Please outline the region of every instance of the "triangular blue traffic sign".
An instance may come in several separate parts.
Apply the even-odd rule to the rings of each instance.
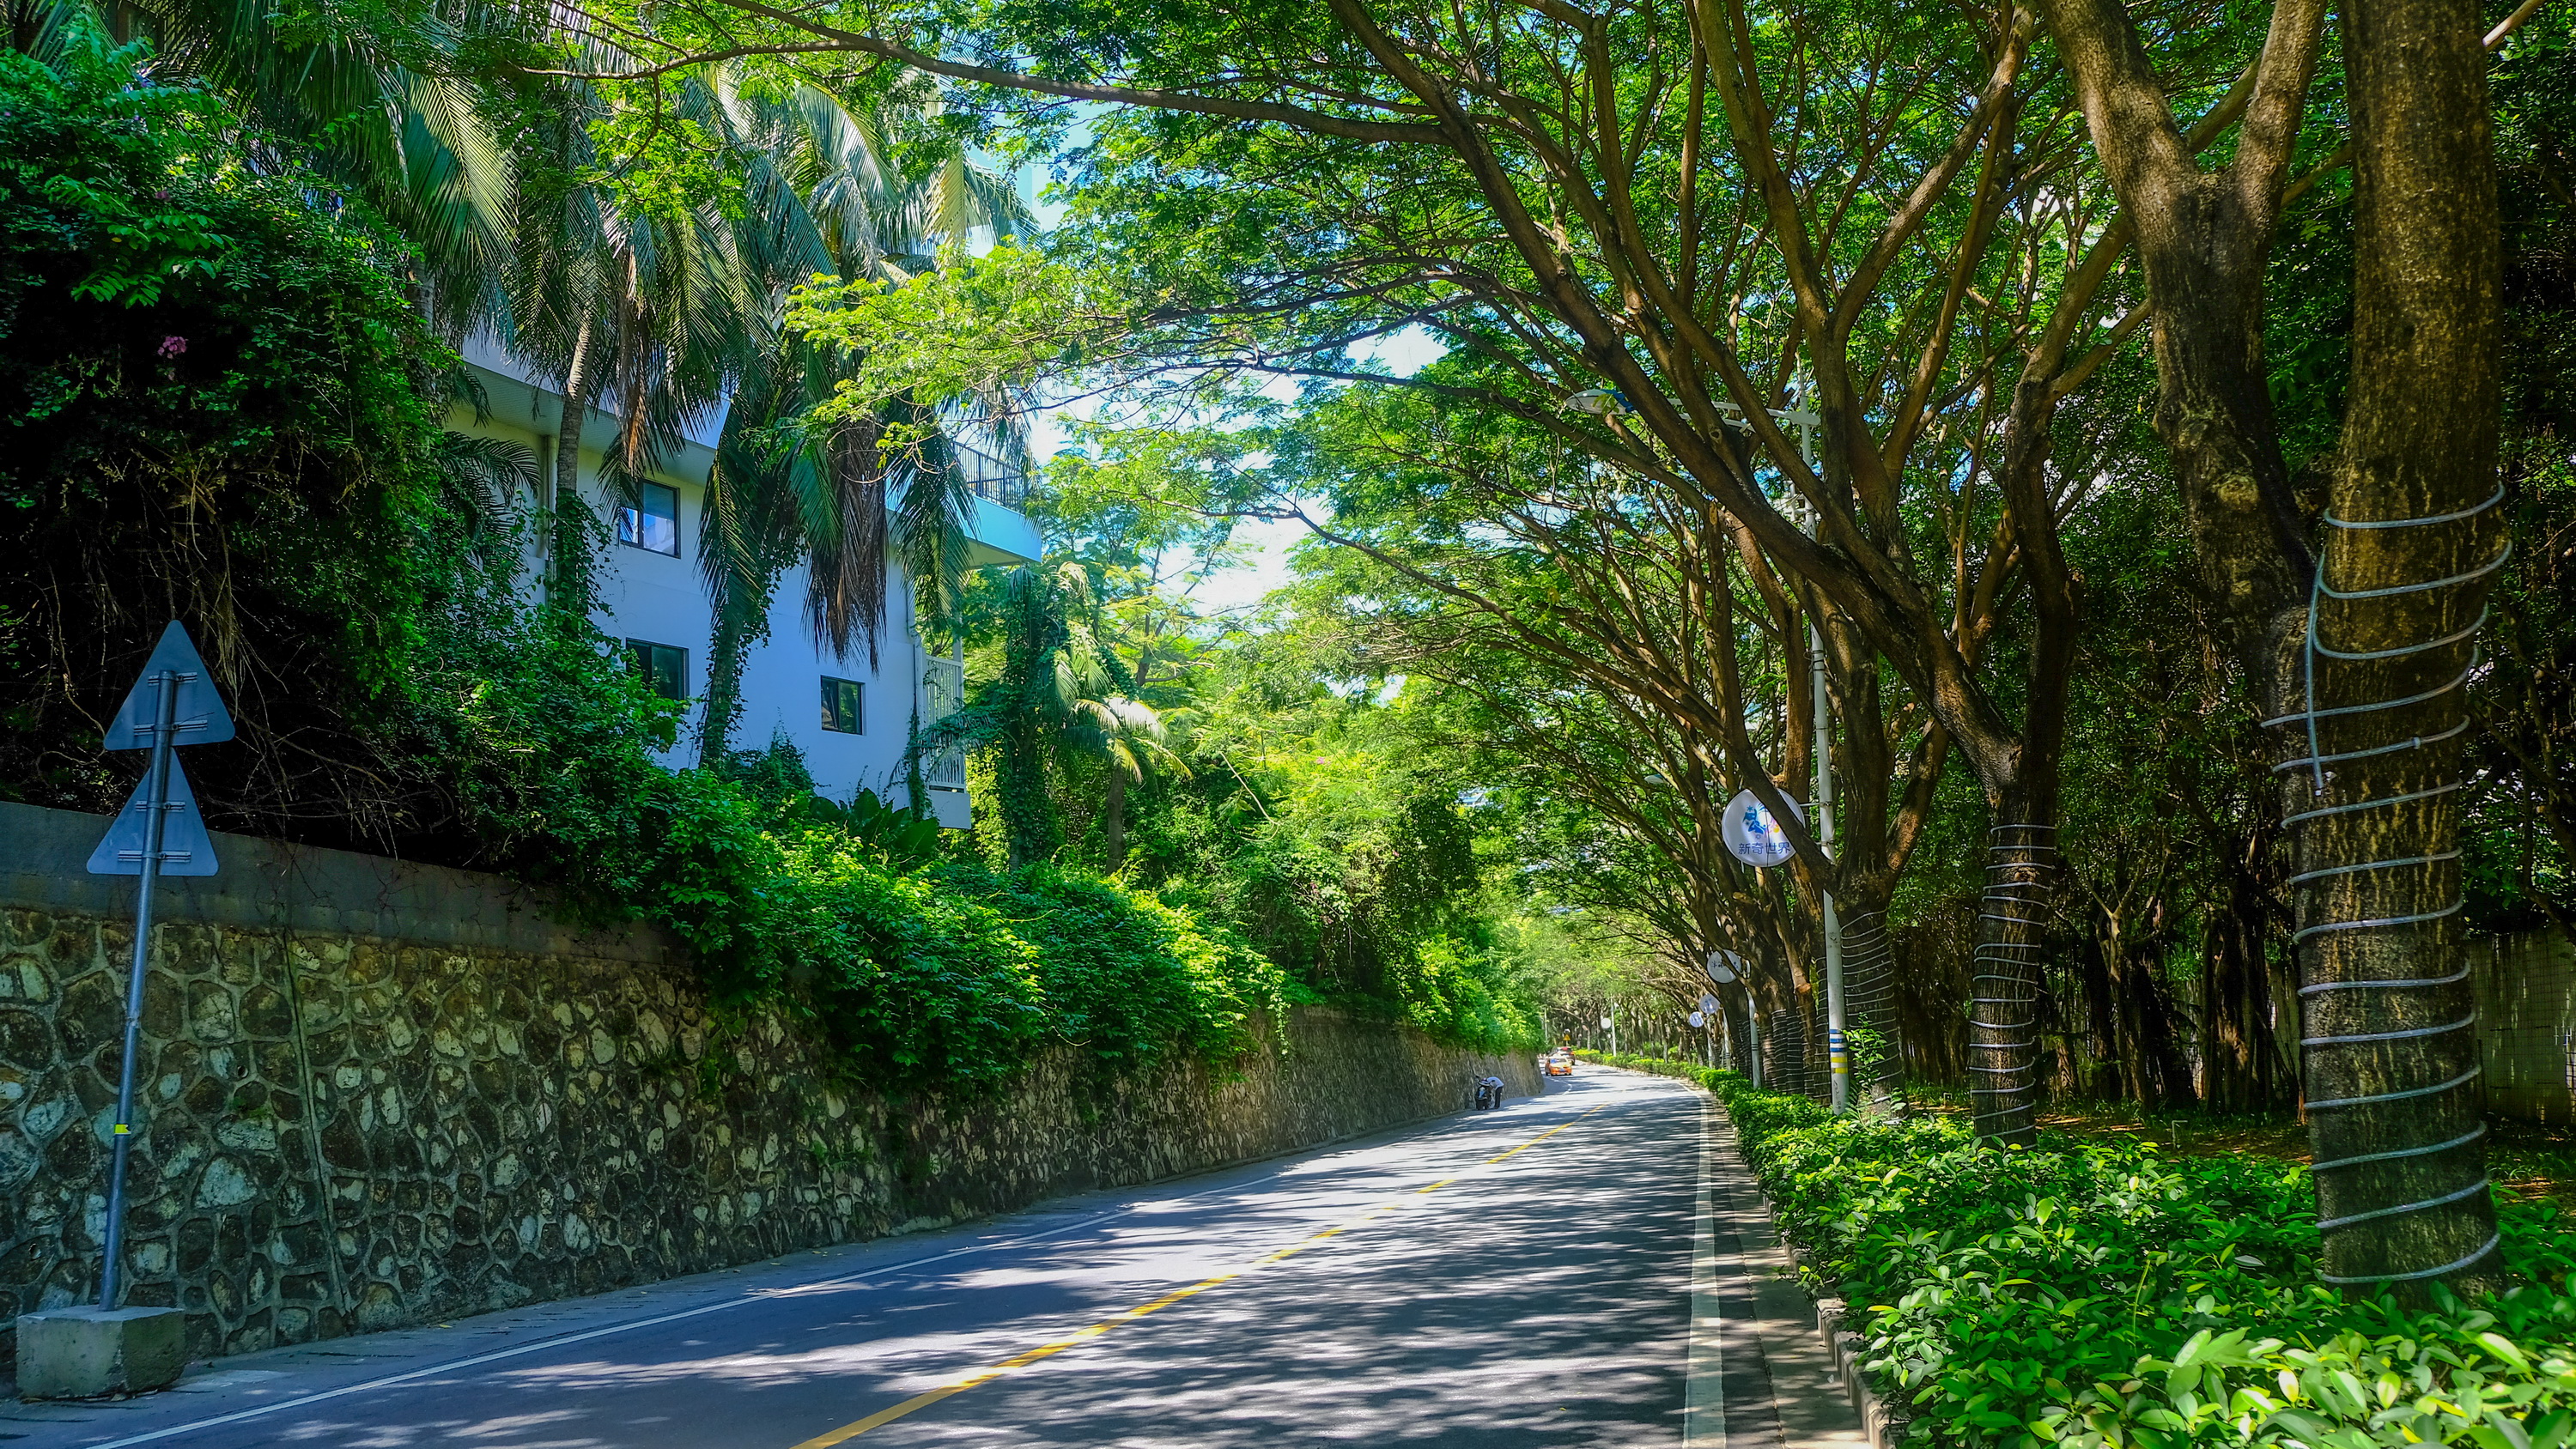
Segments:
[[[182,625],[176,619],[167,626],[137,682],[113,718],[106,733],[105,749],[150,749],[159,717],[159,677],[167,670],[179,675],[174,744],[182,746],[226,741],[234,738],[234,725],[202,659]]]
[[[211,876],[217,873],[217,862],[210,836],[177,755],[169,756],[170,772],[159,876]],[[150,784],[148,772],[87,862],[87,871],[95,875],[141,875],[144,853],[148,847],[150,806],[146,797]]]

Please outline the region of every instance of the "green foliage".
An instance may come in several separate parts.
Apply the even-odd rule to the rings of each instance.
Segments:
[[[1734,1074],[1689,1063],[1629,1053],[1614,1053],[1576,1049],[1571,1053],[1577,1059],[1625,1069],[1672,1077],[1689,1082],[1704,1089],[1714,1091],[1726,1080],[1732,1080]],[[1805,1101],[1801,1097],[1782,1100]]]
[[[923,732],[926,747],[964,742],[984,813],[975,853],[995,869],[1048,861],[1108,873],[1231,931],[1286,972],[1293,995],[1408,1022],[1445,1041],[1507,1051],[1536,1045],[1543,1032],[1531,954],[1498,929],[1513,910],[1491,880],[1496,862],[1467,777],[1402,722],[1414,706],[1336,676],[1337,660],[1304,648],[1302,623],[1251,629],[1198,612],[1185,592],[1226,546],[1225,506],[1241,480],[1242,440],[1090,429],[1085,453],[1058,458],[1030,502],[1051,537],[1045,565],[975,582],[962,604],[971,682],[965,709]]]
[[[1525,991],[1496,968],[1491,955],[1450,937],[1436,936],[1416,941],[1409,956],[1392,963],[1390,990],[1408,1020],[1436,1036],[1499,1050],[1534,1047],[1542,1042],[1545,1029]]]
[[[113,810],[128,783],[93,735],[170,616],[183,617],[235,705],[241,740],[193,753],[188,764],[201,801],[218,821],[239,826],[310,814],[321,799],[351,836],[375,835],[416,802],[420,781],[357,743],[352,721],[382,713],[420,652],[439,593],[472,562],[490,478],[512,460],[441,436],[443,347],[429,335],[402,279],[409,262],[390,238],[316,176],[271,157],[253,166],[245,154],[263,143],[205,91],[159,81],[141,46],[114,49],[76,25],[56,67],[0,52],[0,512],[11,542],[0,576],[0,791],[42,803]]]
[[[1808,1099],[1758,1092],[1732,1073],[1710,1073],[1786,1236],[1808,1252],[1807,1272],[1863,1310],[1869,1360],[1921,1442],[2166,1449],[2188,1444],[2354,1446],[2457,1442],[2498,1449],[2563,1442],[2576,1422],[2576,1298],[2567,1292],[2576,1236],[2551,1203],[2504,1205],[2507,1257],[2525,1283],[2487,1303],[2411,1313],[2386,1300],[2348,1301],[2318,1278],[2314,1196],[2303,1166],[2230,1155],[2169,1160],[2150,1142],[2096,1143],[2046,1133],[2036,1151],[1979,1146],[1956,1117],[1836,1118]]]
[[[59,633],[81,640],[78,676],[118,689],[133,672],[112,651],[147,646],[175,600],[233,692],[246,739],[191,757],[202,797],[233,820],[262,823],[244,771],[281,754],[348,762],[344,776],[278,782],[277,812],[374,813],[343,828],[556,887],[598,917],[648,919],[674,932],[728,1002],[786,1004],[828,1033],[853,1073],[890,1086],[972,1088],[1005,1080],[1050,1045],[1129,1071],[1176,1051],[1220,1059],[1250,1045],[1253,1016],[1285,1004],[1278,969],[1181,907],[1068,870],[943,869],[938,826],[869,796],[824,802],[792,747],[725,757],[714,770],[669,770],[682,710],[636,682],[619,648],[576,607],[581,580],[557,578],[548,604],[529,604],[520,570],[534,540],[527,520],[465,483],[465,464],[497,464],[439,433],[438,349],[402,290],[403,254],[307,174],[244,162],[239,123],[207,92],[156,85],[136,70],[140,54],[87,47],[54,69],[0,54],[0,401],[16,441],[0,460],[0,501],[27,544],[0,566],[0,646],[12,692],[65,676]],[[98,718],[103,702],[13,698],[11,784],[62,804],[111,807],[121,784],[95,766],[68,778],[17,765],[61,748],[60,704]],[[62,598],[111,600],[108,608],[49,613]]]
[[[1262,954],[1148,893],[1043,864],[1011,877],[954,867],[942,879],[974,890],[989,890],[1040,949],[1040,982],[1050,1003],[1059,1003],[1056,1031],[1113,1066],[1134,1065],[1174,1046],[1209,1057],[1222,1057],[1249,1046],[1249,1023],[1256,1014],[1284,1012],[1288,1004],[1285,975]]]
[[[851,369],[814,413],[818,420],[839,421],[873,416],[888,399],[910,396],[942,401],[1027,387],[1052,366],[1080,366],[1083,340],[1115,332],[1117,315],[1102,315],[1078,271],[1031,248],[1004,242],[978,258],[952,247],[936,269],[895,286],[871,279],[816,278],[791,295],[785,317],[787,329],[848,358]],[[918,445],[924,432],[899,426],[888,429],[888,448]]]
[[[937,821],[888,804],[873,792],[861,789],[845,804],[822,797],[799,749],[782,733],[764,750],[734,752],[721,771],[736,782],[766,813],[773,827],[794,830],[821,828],[836,830],[874,853],[897,874],[911,874],[944,859],[942,832]]]
[[[684,940],[717,990],[736,1003],[784,1002],[824,1029],[854,1075],[888,1086],[978,1088],[1010,1079],[1043,1047],[1072,1047],[1111,1071],[1143,1067],[1175,1051],[1219,1060],[1249,1047],[1255,1015],[1285,1009],[1284,978],[1267,959],[1153,895],[1043,864],[1018,873],[938,863],[937,827],[862,794],[846,805],[820,800],[792,747],[736,756],[724,771],[667,769],[654,756],[674,744],[677,708],[635,683],[606,640],[557,615],[520,613],[497,586],[445,621],[440,669],[418,681],[413,716],[417,746],[448,765],[465,825],[496,866],[562,887],[603,913],[653,920]]]

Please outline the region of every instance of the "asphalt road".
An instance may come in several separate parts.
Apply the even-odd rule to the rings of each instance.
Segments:
[[[1589,1068],[1544,1096],[1310,1154],[1153,1187],[1090,1195],[966,1229],[808,1255],[567,1304],[222,1360],[166,1394],[110,1406],[0,1403],[0,1441],[35,1446],[470,1445],[495,1449],[817,1449],[826,1445],[1126,1446],[1447,1445],[1673,1446],[1682,1442],[1696,1223],[1706,1304],[1710,1237],[1702,1214],[1702,1098],[1668,1081]],[[1756,1349],[1739,1349],[1717,1392],[1738,1440],[1783,1442],[1767,1428],[1770,1388]]]

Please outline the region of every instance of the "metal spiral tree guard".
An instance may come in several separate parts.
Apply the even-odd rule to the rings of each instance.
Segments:
[[[2513,552],[2509,537],[2493,557],[2469,570],[2426,581],[2344,592],[2328,584],[2324,565],[2315,572],[2303,644],[2304,709],[2264,722],[2302,727],[2308,752],[2273,767],[2308,783],[2306,808],[2284,815],[2284,824],[2300,831],[2302,869],[2289,882],[2310,906],[2292,944],[2319,966],[2308,977],[2364,965],[2352,952],[2320,955],[2329,942],[2353,941],[2343,933],[2385,933],[2438,927],[2465,907],[2459,848],[2381,855],[2361,828],[2381,810],[2456,794],[2469,784],[2464,773],[2425,753],[2467,733],[2468,713],[2447,730],[2333,752],[2322,741],[2325,726],[2366,727],[2386,712],[2453,698],[2476,672],[2481,654],[2473,643],[2464,668],[2441,685],[2398,697],[2327,708],[2316,702],[2319,659],[2355,665],[2400,661],[2471,642],[2489,615],[2429,640],[2373,650],[2340,650],[2321,639],[2320,614],[2325,604],[2402,598],[2472,583],[2501,570]],[[2472,1033],[2477,1020],[2465,958],[2457,971],[2435,976],[2314,978],[2301,987],[2302,1048],[2321,1147],[2376,1108],[2404,1102],[2409,1125],[2444,1136],[2412,1146],[2324,1156],[2312,1166],[2327,1213],[2318,1225],[2332,1240],[2337,1229],[2407,1217],[2483,1197],[2491,1187],[2485,1171],[2417,1200],[2363,1207],[2374,1196],[2357,1188],[2362,1169],[2432,1157],[2469,1146],[2485,1136],[2472,1093],[2481,1069]],[[2373,1272],[2320,1274],[2329,1282],[2349,1285],[2397,1283],[2448,1276],[2494,1253],[2501,1237],[2486,1220],[2471,1229],[2483,1238],[2445,1262]],[[2337,766],[2363,760],[2422,765],[2430,779],[2394,793],[2336,800]],[[2375,1009],[2379,993],[2446,989],[2455,1000],[2433,1024],[2391,1026],[2394,1010]],[[2330,528],[2354,533],[2468,522],[2496,507],[2506,497],[2503,486],[2474,507],[2436,515],[2384,520],[2324,519]],[[2392,1083],[2388,1049],[2409,1040],[2431,1042],[2429,1081]],[[2391,911],[2367,902],[2402,894],[2409,874],[2422,899],[2446,901],[2427,909]],[[2355,1202],[2356,1211],[2333,1212],[2337,1198]]]
[[[1883,911],[1869,910],[1842,918],[1843,956],[1846,979],[1846,1009],[1852,1021],[1876,1035],[1879,1052],[1873,1086],[1893,1098],[1900,1090],[1904,1072],[1894,986],[1892,953]]]
[[[1979,1136],[2002,1137],[2021,1132],[2034,1123],[2039,992],[2050,883],[2059,861],[2053,825],[2003,824],[1990,829],[1986,883],[1975,950],[1971,959],[1970,1070],[1978,1105],[1973,1126]]]

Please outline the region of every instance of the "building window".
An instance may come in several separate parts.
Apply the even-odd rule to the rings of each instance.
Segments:
[[[677,647],[629,638],[627,644],[636,673],[656,694],[671,700],[682,700],[688,696],[687,651]]]
[[[863,685],[857,681],[824,676],[821,680],[821,726],[825,731],[848,734],[863,734]]]
[[[677,490],[669,486],[647,482],[640,484],[638,501],[633,505],[622,504],[617,510],[616,533],[620,543],[676,557],[679,553],[679,503]]]

